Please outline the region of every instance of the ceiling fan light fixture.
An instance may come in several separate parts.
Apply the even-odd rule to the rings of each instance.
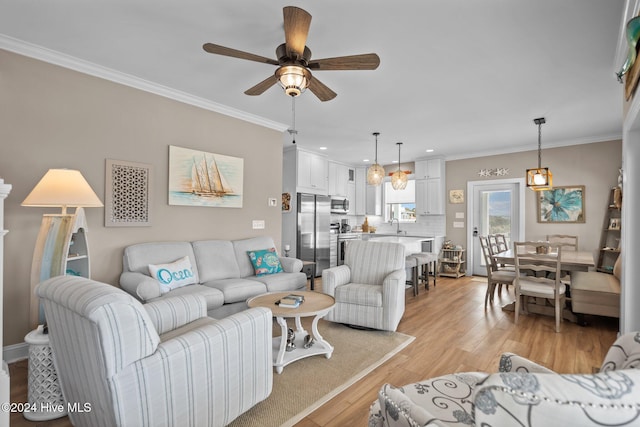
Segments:
[[[278,68],[275,73],[278,81],[285,91],[286,94],[293,97],[300,95],[308,87],[311,77],[311,73],[304,67],[297,65],[285,65]]]
[[[377,139],[380,133],[375,131],[373,134],[375,138],[375,159],[374,163],[368,168],[367,173],[367,184],[375,186],[381,185],[383,181],[385,175],[385,171],[383,167],[377,162]]]
[[[552,188],[552,174],[549,168],[545,168],[541,167],[541,125],[547,122],[544,117],[542,118],[538,118],[533,120],[536,125],[538,125],[538,167],[526,170],[527,187],[535,191],[540,191],[547,190]]]
[[[398,170],[392,174],[391,179],[391,185],[394,190],[403,190],[406,188],[408,180],[407,176],[400,168],[400,151],[402,143],[403,142],[396,143],[398,146]]]

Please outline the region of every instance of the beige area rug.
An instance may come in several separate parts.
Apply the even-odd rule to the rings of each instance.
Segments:
[[[318,327],[320,334],[335,348],[329,360],[323,355],[313,356],[293,362],[285,367],[281,374],[274,373],[273,389],[271,395],[232,422],[230,427],[272,427],[293,425],[389,359],[413,341],[415,337],[399,333],[353,329],[343,325],[321,320]],[[311,332],[310,321],[303,320],[303,325],[307,331]],[[274,336],[280,336],[280,326],[274,325]]]

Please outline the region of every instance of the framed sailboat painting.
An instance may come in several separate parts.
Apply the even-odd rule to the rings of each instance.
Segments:
[[[215,207],[242,208],[243,204],[243,159],[229,156],[174,146],[169,146],[169,205],[177,205]]]

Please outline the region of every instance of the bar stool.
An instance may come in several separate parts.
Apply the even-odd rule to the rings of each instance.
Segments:
[[[410,281],[412,285],[415,297],[418,293],[418,275],[419,277],[418,268],[418,263],[417,258],[412,255],[406,256],[405,261],[405,269],[411,268],[411,272],[412,272]]]
[[[429,290],[429,271],[433,271],[433,283],[434,287],[436,286],[437,266],[438,258],[437,254],[429,252],[420,252],[409,255],[415,258],[417,262],[418,278],[424,280],[425,285],[425,289]]]

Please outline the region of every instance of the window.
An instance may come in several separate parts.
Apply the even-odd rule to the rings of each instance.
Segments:
[[[415,188],[415,180],[408,180],[406,188],[403,190],[394,190],[390,182],[384,182],[385,217],[386,222],[392,219],[397,219],[401,222],[416,222]]]

